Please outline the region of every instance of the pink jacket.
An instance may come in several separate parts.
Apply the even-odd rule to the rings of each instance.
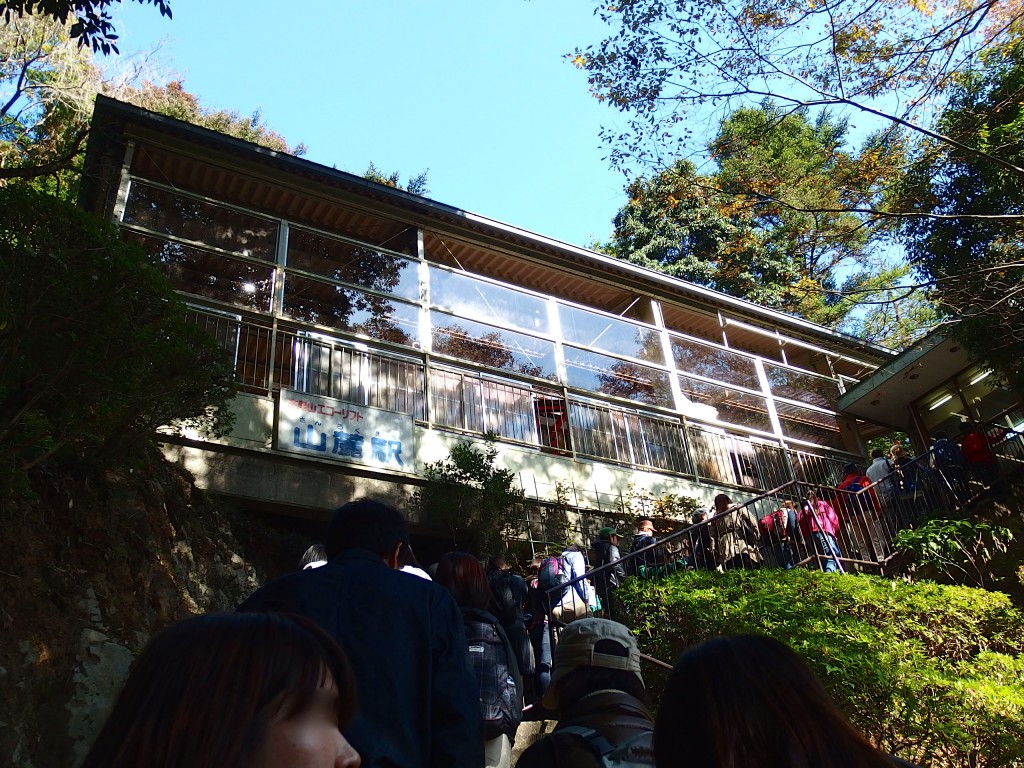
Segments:
[[[801,507],[798,518],[801,529],[806,536],[812,532],[821,531],[836,536],[840,527],[838,515],[829,503],[823,500],[818,499],[816,514],[812,513],[809,502],[805,501]]]

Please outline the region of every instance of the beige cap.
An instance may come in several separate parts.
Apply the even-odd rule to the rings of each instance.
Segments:
[[[633,672],[641,682],[640,655],[636,640],[629,628],[618,622],[599,618],[584,618],[571,623],[562,630],[556,646],[553,661],[553,672],[550,684],[543,699],[543,705],[550,710],[558,707],[558,682],[572,671],[584,667],[598,667]],[[622,647],[625,655],[614,655],[597,652],[594,647],[601,640],[614,641]]]

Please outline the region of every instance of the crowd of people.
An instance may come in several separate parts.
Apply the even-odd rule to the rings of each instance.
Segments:
[[[512,747],[526,707],[539,707],[557,726],[526,749],[515,764],[522,768],[557,765],[585,768],[605,766],[798,766],[859,767],[907,765],[876,750],[849,724],[801,659],[784,645],[763,637],[715,638],[684,652],[675,667],[654,718],[635,635],[613,620],[563,610],[564,622],[553,618],[552,591],[543,589],[550,558],[537,558],[526,578],[513,573],[503,558],[491,558],[485,567],[475,555],[454,551],[423,572],[409,553],[404,518],[392,506],[364,499],[339,508],[330,523],[323,551],[309,551],[298,569],[259,588],[231,614],[193,617],[157,633],[139,658],[82,768],[196,767],[319,768],[466,766],[510,766]],[[582,552],[559,556],[563,591],[570,592],[569,574],[582,565]],[[610,564],[620,538],[613,528],[601,531]],[[654,539],[654,527],[644,520],[640,536]]]

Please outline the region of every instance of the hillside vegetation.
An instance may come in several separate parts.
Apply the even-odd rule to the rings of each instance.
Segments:
[[[748,572],[685,572],[657,581],[629,580],[616,594],[624,604],[620,618],[636,630],[643,651],[661,660],[674,661],[685,647],[718,634],[760,633],[789,644],[807,660],[853,722],[881,749],[921,765],[981,768],[1024,765],[1024,614],[1004,594],[971,588],[804,571],[763,570]],[[665,680],[656,673],[644,673],[656,693]]]

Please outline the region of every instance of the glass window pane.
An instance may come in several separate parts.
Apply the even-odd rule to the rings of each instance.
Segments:
[[[691,401],[714,409],[718,421],[768,432],[773,431],[767,409],[766,398],[721,386],[680,376],[680,382],[683,395]]]
[[[617,355],[623,355],[663,365],[664,361],[659,332],[624,320],[580,309],[559,305],[558,310],[563,338],[569,342],[589,348],[604,350]]]
[[[277,222],[253,215],[247,214],[139,183],[133,181],[123,219],[124,223],[136,225],[163,234],[167,234],[202,243],[249,257],[273,262],[276,256]]]
[[[176,243],[125,231],[123,235],[125,240],[142,246],[152,260],[169,278],[174,288],[180,291],[221,301],[237,306],[264,312],[270,312],[273,288],[274,270],[272,266],[254,264]]]
[[[510,288],[489,283],[464,274],[449,271],[432,266],[429,271],[431,303],[456,315],[542,333],[548,333],[547,305],[545,300]]]
[[[768,363],[765,363],[764,367],[773,395],[799,401],[835,411],[839,394],[838,384],[833,380],[797,371]]]
[[[283,314],[298,321],[322,325],[367,335],[372,338],[408,346],[417,346],[418,332],[418,308],[412,305],[329,283],[299,277],[295,275],[286,275]]]
[[[673,403],[669,380],[667,372],[630,362],[566,346],[565,351],[568,384],[581,389],[624,398],[652,405],[671,407]]]
[[[784,435],[791,438],[805,441],[833,448],[841,449],[845,447],[836,418],[833,414],[824,413],[776,401],[776,409],[780,419]]]
[[[292,228],[289,232],[288,255],[287,264],[289,268],[296,268],[319,274],[323,276],[414,301],[419,299],[418,263],[399,256],[382,252],[368,246],[358,245],[326,237],[298,228]]]
[[[558,379],[553,342],[448,315],[432,310],[432,348],[434,352],[505,370],[553,380]]]
[[[753,359],[746,356],[691,340],[671,337],[671,345],[676,366],[682,373],[690,373],[753,389],[761,389]]]

